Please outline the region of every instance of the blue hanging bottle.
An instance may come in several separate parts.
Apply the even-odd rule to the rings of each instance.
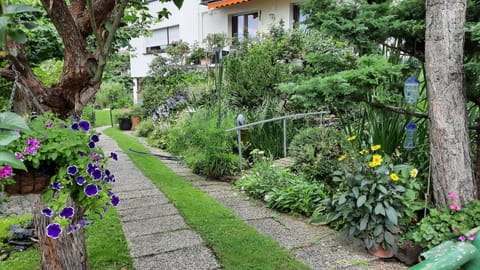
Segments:
[[[411,149],[415,147],[416,138],[417,132],[418,131],[417,127],[414,122],[409,122],[404,129],[405,131],[405,136],[404,145],[403,145],[405,149]]]

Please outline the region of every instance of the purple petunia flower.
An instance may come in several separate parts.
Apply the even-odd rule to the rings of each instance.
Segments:
[[[111,152],[110,155],[110,157],[114,160],[118,160],[118,156],[115,152]]]
[[[97,160],[101,157],[97,154],[98,153],[93,152],[91,154],[92,159]]]
[[[460,241],[464,242],[467,238],[463,235],[462,234],[459,238],[459,242]]]
[[[8,165],[4,165],[0,170],[0,177],[4,179],[9,178],[11,176],[12,176],[13,171],[12,167],[11,167]]]
[[[103,174],[101,170],[97,168],[93,171],[92,175],[93,179],[99,181],[97,180],[101,180],[103,176]]]
[[[78,172],[78,167],[74,165],[70,165],[72,166],[68,166],[67,169],[67,174],[72,175],[72,176],[77,174]]]
[[[475,240],[475,236],[477,235],[470,235],[468,238],[469,241],[474,241]]]
[[[46,124],[45,127],[48,128],[55,126],[54,125],[54,123],[52,122],[50,122]]]
[[[85,155],[86,154],[82,151],[79,151],[78,154],[80,157],[84,157]]]
[[[70,234],[76,231],[78,228],[77,226],[71,224],[70,226],[69,224],[69,232],[68,230],[67,234]]]
[[[79,126],[78,123],[74,123],[71,125],[71,129],[75,130],[79,130]]]
[[[63,189],[63,185],[61,183],[57,182],[53,182],[51,186],[52,188],[53,189],[58,191],[59,190]]]
[[[93,184],[89,184],[85,186],[84,191],[87,197],[90,197],[95,195],[98,194],[98,189],[97,185]]]
[[[60,224],[58,223],[51,223],[53,224],[49,224],[46,228],[47,236],[51,238],[56,239],[59,237],[62,232],[62,229]]]
[[[86,221],[83,219],[80,220],[78,225],[83,228],[87,227],[86,226]]]
[[[116,195],[115,194],[111,196],[111,204],[116,207],[119,203],[120,202],[120,198]]]
[[[15,155],[20,161],[24,161],[25,160],[24,156],[20,153],[19,152],[15,152]]]
[[[99,142],[99,136],[95,134],[91,136],[90,140],[95,143]]]
[[[66,207],[64,208],[63,208],[61,212],[60,211],[59,216],[64,218],[69,219],[73,217],[74,213],[74,208],[70,207]]]
[[[41,210],[41,214],[42,214],[48,217],[53,217],[54,214],[52,209],[50,208],[45,208]]]
[[[91,141],[88,143],[88,147],[91,149],[95,147],[95,143]]]
[[[80,121],[78,125],[79,125],[79,127],[85,131],[88,131],[90,128],[90,123],[87,121]]]
[[[81,186],[82,185],[85,183],[85,178],[82,176],[78,176],[76,180],[76,183]]]
[[[66,128],[68,127],[64,124],[66,123],[60,123],[59,126],[61,128]]]

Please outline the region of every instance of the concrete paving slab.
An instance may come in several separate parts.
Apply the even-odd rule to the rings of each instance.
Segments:
[[[131,252],[131,256],[135,258],[143,256],[152,255],[194,246],[198,245],[202,245],[202,240],[198,234],[190,230],[181,230],[172,232],[157,234],[140,236],[133,239],[128,240]]]
[[[182,217],[178,215],[170,215],[172,216],[167,216],[152,218],[137,220],[133,221],[123,222],[123,229],[126,235],[130,238],[144,235],[148,235],[178,230],[189,228],[185,223]]]
[[[113,191],[118,193],[119,192],[126,192],[131,191],[148,189],[152,189],[157,188],[150,182],[140,182],[132,184],[132,183],[121,184],[117,184],[117,182],[116,181],[113,185]]]
[[[165,270],[212,270],[221,268],[217,262],[213,253],[211,250],[202,246],[195,246],[156,255],[136,258],[134,259],[133,263],[134,269],[151,270],[156,270],[160,269]]]
[[[165,203],[167,204],[162,204],[150,207],[147,211],[139,208],[127,209],[117,209],[121,217],[123,222],[145,219],[153,218],[172,215],[179,215],[178,210],[170,203]]]
[[[121,210],[126,209],[139,208],[143,208],[148,211],[149,206],[155,206],[155,205],[168,203],[169,201],[163,194],[159,193],[158,194],[153,196],[136,198],[130,199],[122,199],[121,197],[121,201],[117,208]]]
[[[116,194],[121,198],[125,200],[126,199],[130,199],[142,197],[148,197],[153,196],[159,194],[159,192],[157,188],[155,187],[151,188],[145,189],[126,191],[118,192]]]
[[[242,219],[247,221],[250,220],[255,220],[260,219],[271,218],[276,215],[276,213],[262,207],[257,206],[243,207],[234,206],[232,209],[238,217]]]

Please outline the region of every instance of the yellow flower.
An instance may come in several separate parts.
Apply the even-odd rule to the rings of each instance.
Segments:
[[[394,173],[391,173],[390,176],[391,180],[394,181],[398,181],[399,179],[398,175]]]
[[[373,161],[371,161],[370,163],[369,161],[369,165],[368,163],[369,167],[373,168],[379,165],[381,165]]]
[[[373,145],[372,147],[371,145],[371,150],[374,151],[376,151],[380,149],[382,147],[379,145]]]
[[[338,160],[338,161],[342,161],[346,159],[346,157],[347,156],[343,155],[339,157]]]
[[[418,172],[418,170],[416,169],[412,169],[410,172],[410,176],[413,178],[415,178],[417,176]]]
[[[369,151],[365,149],[362,150],[358,153],[361,155],[368,154]]]
[[[380,155],[373,155],[372,157],[372,161],[376,163],[378,164],[376,165],[380,165],[383,161],[382,156]]]
[[[347,137],[347,141],[352,141],[356,139],[356,136],[352,136],[348,138]]]

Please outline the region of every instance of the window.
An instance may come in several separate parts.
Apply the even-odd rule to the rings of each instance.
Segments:
[[[155,53],[159,53],[163,52],[166,47],[173,42],[179,40],[179,25],[159,29],[153,30],[152,36],[146,38],[146,53],[149,54]]]
[[[292,24],[293,28],[303,28],[306,26],[301,23],[304,22],[306,20],[307,16],[307,15],[302,12],[301,7],[297,4],[293,4],[292,11]]]
[[[258,29],[258,23],[259,19],[258,16],[258,12],[253,12],[255,13],[250,13],[232,16],[232,36],[238,40],[242,40],[246,37],[255,37]]]

